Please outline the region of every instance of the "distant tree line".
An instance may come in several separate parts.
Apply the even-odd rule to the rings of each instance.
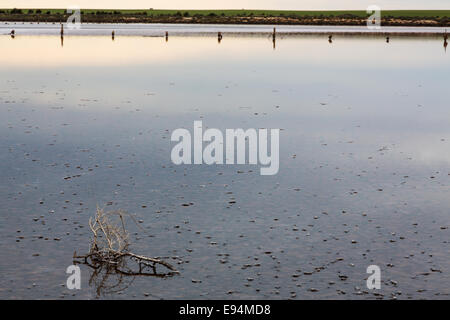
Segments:
[[[172,10],[154,10],[150,8],[149,10],[92,10],[86,9],[81,11],[87,20],[93,22],[156,22],[179,23],[185,22],[192,23],[273,23],[273,19],[277,19],[275,23],[302,24],[310,24],[361,25],[365,23],[366,16],[365,12],[293,12],[239,10],[235,11],[224,11]],[[36,21],[60,22],[69,15],[64,9],[15,9],[0,9],[0,16],[3,21]],[[450,22],[450,16],[444,14],[440,15],[430,12],[428,16],[425,11],[414,16],[400,13],[386,13],[381,19],[388,25],[413,25],[448,26]],[[266,20],[260,18],[267,18]]]

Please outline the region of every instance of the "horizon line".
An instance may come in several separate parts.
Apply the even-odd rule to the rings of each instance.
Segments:
[[[256,10],[261,11],[304,11],[302,12],[320,11],[367,11],[367,9],[305,9],[258,9],[254,8],[228,9],[184,9],[176,8],[178,9],[154,8],[94,8],[80,7],[80,9],[89,10],[128,10],[132,11],[139,10],[172,11],[230,11]],[[46,9],[50,10],[54,9],[61,10],[65,10],[70,9],[70,5],[69,7],[0,7],[0,9],[23,9],[21,10],[30,9]],[[381,11],[450,11],[450,8],[446,9],[381,9]],[[71,6],[72,8],[75,6]]]

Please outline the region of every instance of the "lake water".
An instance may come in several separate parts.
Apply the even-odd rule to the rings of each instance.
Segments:
[[[365,26],[320,26],[298,25],[262,25],[204,24],[145,24],[131,23],[127,24],[95,23],[83,23],[80,28],[66,24],[64,24],[64,33],[67,35],[110,35],[113,29],[117,35],[125,35],[158,36],[164,35],[166,31],[171,35],[184,35],[217,34],[217,32],[246,34],[271,33],[275,26],[278,33],[291,34],[301,34],[338,33],[374,34],[384,32],[395,34],[401,33],[420,34],[444,34],[447,28],[441,27],[398,27],[384,26],[380,29],[373,28],[369,29]],[[60,35],[60,23],[37,23],[15,22],[0,22],[0,34],[8,35],[13,28],[17,34],[24,35]]]
[[[82,290],[66,289],[66,268],[72,264],[73,253],[87,253],[91,236],[88,223],[98,204],[108,210],[123,209],[137,216],[141,229],[129,223],[133,253],[163,257],[177,267],[181,274],[166,278],[138,277],[125,279],[118,291],[104,290],[99,298],[177,299],[181,298],[272,299],[375,299],[448,298],[450,291],[449,231],[450,219],[450,126],[449,89],[450,54],[444,50],[442,37],[391,37],[389,44],[383,37],[334,37],[332,44],[322,35],[278,37],[274,47],[271,36],[225,36],[219,44],[216,36],[171,36],[167,43],[163,37],[117,36],[114,41],[108,36],[58,36],[42,35],[0,36],[0,294],[0,298],[52,298],[81,299],[97,297],[96,285],[88,282],[93,269],[81,265]],[[170,158],[172,130],[183,127],[192,131],[196,119],[211,128],[280,128],[280,170],[276,176],[261,176],[257,165],[173,165]],[[381,290],[368,290],[366,284],[368,265],[378,265],[381,270]]]

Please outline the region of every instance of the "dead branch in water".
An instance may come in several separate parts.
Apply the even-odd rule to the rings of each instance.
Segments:
[[[89,219],[89,226],[93,234],[93,237],[88,254],[79,256],[74,252],[74,263],[83,263],[89,266],[95,270],[93,276],[97,276],[102,271],[106,271],[107,278],[112,274],[116,274],[122,276],[126,275],[135,276],[160,276],[158,277],[170,276],[178,272],[172,265],[165,261],[157,258],[152,258],[135,254],[129,251],[129,235],[125,227],[125,218],[130,217],[134,220],[132,216],[121,210],[115,211],[104,211],[103,209],[97,208],[95,217]],[[155,268],[159,265],[164,267],[171,271],[164,273],[157,273]],[[105,282],[103,278],[101,283]]]

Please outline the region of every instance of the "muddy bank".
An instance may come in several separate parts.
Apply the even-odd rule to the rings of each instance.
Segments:
[[[207,24],[260,24],[305,25],[334,25],[357,26],[366,25],[366,18],[350,15],[332,16],[328,17],[314,16],[275,16],[271,17],[265,16],[230,16],[208,15],[182,16],[184,15],[160,15],[132,14],[96,14],[90,13],[81,15],[82,22],[87,23],[166,23]],[[392,17],[386,16],[382,18],[382,25],[387,26],[418,26],[441,27],[450,27],[450,19],[447,17]],[[69,16],[68,14],[54,13],[47,14],[47,13],[38,14],[20,13],[15,14],[7,13],[0,13],[0,21],[31,22],[56,22],[54,23],[66,22]]]

